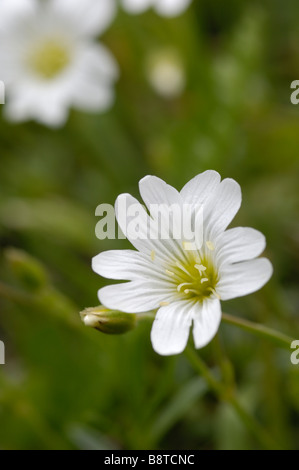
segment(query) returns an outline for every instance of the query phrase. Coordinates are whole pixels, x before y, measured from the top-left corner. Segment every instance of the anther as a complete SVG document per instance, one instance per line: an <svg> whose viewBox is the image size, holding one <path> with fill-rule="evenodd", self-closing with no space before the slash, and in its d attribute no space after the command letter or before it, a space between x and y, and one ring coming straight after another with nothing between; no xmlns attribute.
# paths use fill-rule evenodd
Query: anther
<svg viewBox="0 0 299 470"><path fill-rule="evenodd" d="M206 245L207 247L210 251L214 251L215 249L215 247L212 241L206 241Z"/></svg>
<svg viewBox="0 0 299 470"><path fill-rule="evenodd" d="M166 269L165 271L166 273L167 274L171 276L174 276L175 274L173 272Z"/></svg>
<svg viewBox="0 0 299 470"><path fill-rule="evenodd" d="M206 271L207 268L205 266L197 264L196 263L194 267L199 271L199 272L202 277L203 272Z"/></svg>
<svg viewBox="0 0 299 470"><path fill-rule="evenodd" d="M187 251L195 251L196 249L196 247L194 243L192 242L187 242L185 241L181 244L183 244L183 249Z"/></svg>

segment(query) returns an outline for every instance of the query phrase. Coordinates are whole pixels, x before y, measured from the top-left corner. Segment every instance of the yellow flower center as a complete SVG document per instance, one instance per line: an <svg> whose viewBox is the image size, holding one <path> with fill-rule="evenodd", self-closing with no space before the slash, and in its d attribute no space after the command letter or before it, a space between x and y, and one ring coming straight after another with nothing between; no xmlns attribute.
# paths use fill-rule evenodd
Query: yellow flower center
<svg viewBox="0 0 299 470"><path fill-rule="evenodd" d="M220 298L216 289L219 278L217 271L210 256L204 257L201 258L190 253L185 262L177 262L166 270L166 274L170 277L175 286L177 291L181 296L183 298L202 302L204 299L211 298Z"/></svg>
<svg viewBox="0 0 299 470"><path fill-rule="evenodd" d="M41 77L46 79L50 79L56 76L63 71L70 62L70 52L65 44L61 41L50 39L40 44L30 56L29 59L29 65L32 70Z"/></svg>

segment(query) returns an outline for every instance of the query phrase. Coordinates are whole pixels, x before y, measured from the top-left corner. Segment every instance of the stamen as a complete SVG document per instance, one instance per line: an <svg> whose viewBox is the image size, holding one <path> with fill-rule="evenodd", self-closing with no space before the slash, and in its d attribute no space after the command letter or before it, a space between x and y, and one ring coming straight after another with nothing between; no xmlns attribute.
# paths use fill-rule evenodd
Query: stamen
<svg viewBox="0 0 299 470"><path fill-rule="evenodd" d="M194 267L199 271L199 272L202 277L204 270L205 272L207 268L205 266L197 264L196 263Z"/></svg>
<svg viewBox="0 0 299 470"><path fill-rule="evenodd" d="M151 255L151 260L154 261L155 259L156 254L154 250L153 251L152 249L151 253L150 257Z"/></svg>
<svg viewBox="0 0 299 470"><path fill-rule="evenodd" d="M184 266L183 266L178 262L176 262L177 267L181 269L183 271L189 276L192 277L191 275Z"/></svg>
<svg viewBox="0 0 299 470"><path fill-rule="evenodd" d="M184 282L186 283L182 283L177 286L177 291L180 292L181 288L184 286L188 285L192 285L192 283L188 282Z"/></svg>
<svg viewBox="0 0 299 470"><path fill-rule="evenodd" d="M185 294L189 294L190 290L189 289L185 289L184 292Z"/></svg>
<svg viewBox="0 0 299 470"><path fill-rule="evenodd" d="M202 278L201 280L201 284L204 284L202 283L206 282L210 280L207 278Z"/></svg>
<svg viewBox="0 0 299 470"><path fill-rule="evenodd" d="M219 294L218 294L214 288L210 287L206 290L212 291L211 292L220 300L221 298Z"/></svg>
<svg viewBox="0 0 299 470"><path fill-rule="evenodd" d="M210 251L214 251L215 249L215 247L212 241L206 241L206 245L207 247Z"/></svg>
<svg viewBox="0 0 299 470"><path fill-rule="evenodd" d="M165 271L166 273L167 274L171 276L175 276L175 274L173 272L166 269Z"/></svg>

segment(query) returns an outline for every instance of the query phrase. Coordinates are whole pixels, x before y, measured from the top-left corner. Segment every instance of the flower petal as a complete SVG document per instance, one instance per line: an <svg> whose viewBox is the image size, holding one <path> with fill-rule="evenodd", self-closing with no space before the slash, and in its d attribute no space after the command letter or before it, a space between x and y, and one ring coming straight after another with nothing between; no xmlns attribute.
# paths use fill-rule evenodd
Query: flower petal
<svg viewBox="0 0 299 470"><path fill-rule="evenodd" d="M148 209L152 219L157 225L157 232L164 245L180 259L184 259L184 255L182 246L182 242L184 238L183 224L189 222L187 213L182 205L182 198L179 192L174 188L166 183L160 178L153 176L145 176L139 183L140 194ZM190 227L191 225L191 213L190 215Z"/></svg>
<svg viewBox="0 0 299 470"><path fill-rule="evenodd" d="M159 0L157 3L156 8L157 12L162 15L165 16L169 17L176 16L182 13L190 4L192 0Z"/></svg>
<svg viewBox="0 0 299 470"><path fill-rule="evenodd" d="M193 310L194 306L190 302L181 300L160 308L157 313L151 331L151 339L153 348L159 355L172 355L181 353L185 348L188 340L192 319Z"/></svg>
<svg viewBox="0 0 299 470"><path fill-rule="evenodd" d="M135 13L135 14L143 12L152 5L153 5L153 0L122 0L123 8L130 13Z"/></svg>
<svg viewBox="0 0 299 470"><path fill-rule="evenodd" d="M148 256L133 250L112 250L103 252L93 258L92 265L93 270L98 274L109 279L124 280L158 279L162 280L169 281L169 277L158 263L156 263Z"/></svg>
<svg viewBox="0 0 299 470"><path fill-rule="evenodd" d="M174 204L181 204L181 197L179 192L173 187L161 179L155 176L148 175L140 180L139 184L139 188L141 196L150 212L150 206L153 204L165 204L169 205Z"/></svg>
<svg viewBox="0 0 299 470"><path fill-rule="evenodd" d="M116 12L116 5L114 0L52 0L49 5L50 11L57 12L60 18L62 15L72 23L77 34L90 35L97 35L101 33L111 24Z"/></svg>
<svg viewBox="0 0 299 470"><path fill-rule="evenodd" d="M72 71L72 75L69 81L72 87L71 97L72 103L76 107L85 110L95 111L108 109L112 105L114 98L114 94L113 85L118 76L118 67L116 61L107 49L103 46L99 44L89 44L81 48L80 53L77 54L76 62L73 66Z"/></svg>
<svg viewBox="0 0 299 470"><path fill-rule="evenodd" d="M128 313L140 313L159 308L161 302L169 302L173 299L174 293L172 286L166 283L161 283L161 281L149 280L142 281L138 280L134 280L126 283L111 285L104 287L98 291L98 297L101 303L108 308L122 311Z"/></svg>
<svg viewBox="0 0 299 470"><path fill-rule="evenodd" d="M24 81L24 83L15 88L6 107L5 112L8 119L14 121L19 122L28 119L35 119L40 122L49 126L58 127L63 125L67 118L68 110L63 93L63 88L59 86L47 87L39 83L31 83Z"/></svg>
<svg viewBox="0 0 299 470"><path fill-rule="evenodd" d="M240 185L235 180L227 178L222 181L216 190L213 196L204 207L204 229L207 240L212 240L215 236L224 231L234 218L240 207L242 198Z"/></svg>
<svg viewBox="0 0 299 470"><path fill-rule="evenodd" d="M175 249L178 246L175 240L161 240L159 230L156 225L152 223L154 221L149 216L144 208L137 199L133 198L130 194L122 194L116 199L115 209L116 217L121 230L135 248L148 256L150 256L152 252L167 264L172 260L174 262L178 260L178 255Z"/></svg>
<svg viewBox="0 0 299 470"><path fill-rule="evenodd" d="M22 22L28 18L33 17L38 7L38 0L0 0L0 32L9 32L9 30L12 25L14 26L20 22Z"/></svg>
<svg viewBox="0 0 299 470"><path fill-rule="evenodd" d="M207 345L213 338L216 334L218 330L221 320L221 305L218 299L211 300L205 300L202 304L198 303L196 305L196 310L193 316L193 335L195 346L198 349L203 347Z"/></svg>
<svg viewBox="0 0 299 470"><path fill-rule="evenodd" d="M183 199L184 203L201 206L213 195L220 184L221 177L220 177L219 173L213 170L208 170L196 176L192 179L185 185L181 191L181 195Z"/></svg>
<svg viewBox="0 0 299 470"><path fill-rule="evenodd" d="M216 250L216 255L218 266L221 266L223 263L230 264L242 261L246 261L254 258L260 255L264 251L266 244L265 236L260 232L252 228L246 227L239 227L227 230L220 235L215 242Z"/></svg>
<svg viewBox="0 0 299 470"><path fill-rule="evenodd" d="M217 286L217 291L221 297L222 300L227 300L247 295L258 290L266 284L272 276L273 270L271 262L265 258L258 258L258 259L225 266L220 272L220 280Z"/></svg>

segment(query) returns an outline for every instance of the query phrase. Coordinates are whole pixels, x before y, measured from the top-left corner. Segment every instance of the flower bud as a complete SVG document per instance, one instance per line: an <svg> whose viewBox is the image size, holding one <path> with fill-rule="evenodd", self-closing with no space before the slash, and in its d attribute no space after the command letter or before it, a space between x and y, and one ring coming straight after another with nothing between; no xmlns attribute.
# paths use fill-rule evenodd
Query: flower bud
<svg viewBox="0 0 299 470"><path fill-rule="evenodd" d="M5 256L6 260L9 265L12 272L22 285L29 290L34 291L44 288L48 283L48 279L47 274L42 264L36 259L27 253L21 250L14 248L7 248L5 251Z"/></svg>
<svg viewBox="0 0 299 470"><path fill-rule="evenodd" d="M85 325L91 327L100 331L106 334L123 334L135 328L136 322L136 315L117 311L110 310L102 306L88 308L81 312L81 318Z"/></svg>

